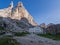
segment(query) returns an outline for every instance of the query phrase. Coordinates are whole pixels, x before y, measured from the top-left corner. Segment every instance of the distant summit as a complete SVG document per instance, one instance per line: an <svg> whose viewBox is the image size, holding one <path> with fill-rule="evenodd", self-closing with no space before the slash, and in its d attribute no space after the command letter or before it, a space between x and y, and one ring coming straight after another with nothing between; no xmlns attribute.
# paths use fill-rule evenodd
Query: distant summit
<svg viewBox="0 0 60 45"><path fill-rule="evenodd" d="M22 20L20 19L25 18L26 18L31 25L36 26L37 24L34 20L33 18L24 7L22 3L23 2L18 2L18 6L17 4L16 8L12 8L14 7L13 2L12 0L9 6L9 7L2 9L0 9L0 17L6 17L7 18L8 17L12 19Z"/></svg>

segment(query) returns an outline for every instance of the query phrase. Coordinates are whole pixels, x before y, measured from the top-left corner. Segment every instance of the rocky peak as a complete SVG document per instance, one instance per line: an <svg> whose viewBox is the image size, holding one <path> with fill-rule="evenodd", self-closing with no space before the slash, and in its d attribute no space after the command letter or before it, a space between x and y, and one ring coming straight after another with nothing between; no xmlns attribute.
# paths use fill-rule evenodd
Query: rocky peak
<svg viewBox="0 0 60 45"><path fill-rule="evenodd" d="M10 17L11 19L17 19L17 20L21 20L22 18L26 18L30 24L32 24L33 26L36 26L37 25L34 20L33 17L30 15L29 12L27 11L23 5L22 2L18 2L18 4L15 9L13 8L13 1L12 0L8 8L5 9L3 9L3 11L2 12L0 12L1 14L0 15L5 14L3 16L5 16L5 17ZM14 10L13 9L14 9Z"/></svg>
<svg viewBox="0 0 60 45"><path fill-rule="evenodd" d="M41 26L39 27L43 28L47 28L47 25L44 23L43 23L39 25Z"/></svg>
<svg viewBox="0 0 60 45"><path fill-rule="evenodd" d="M13 6L13 2L12 0L9 6L9 8L11 8L12 10Z"/></svg>
<svg viewBox="0 0 60 45"><path fill-rule="evenodd" d="M18 5L16 6L21 7L23 6L22 2L18 2Z"/></svg>
<svg viewBox="0 0 60 45"><path fill-rule="evenodd" d="M13 14L12 18L15 19L21 20L19 19L24 18L26 18L30 24L34 25L34 26L38 25L34 22L34 19L33 18L25 8L22 3L23 2L18 2L18 4L13 13Z"/></svg>

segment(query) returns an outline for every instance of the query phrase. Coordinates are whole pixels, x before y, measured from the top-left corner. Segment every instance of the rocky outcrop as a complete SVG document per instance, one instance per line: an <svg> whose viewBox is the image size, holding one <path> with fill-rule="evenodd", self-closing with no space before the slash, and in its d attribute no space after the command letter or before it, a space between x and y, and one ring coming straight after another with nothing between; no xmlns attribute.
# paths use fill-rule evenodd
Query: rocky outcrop
<svg viewBox="0 0 60 45"><path fill-rule="evenodd" d="M24 7L22 3L20 1L18 4L14 9L13 7L13 3L12 1L8 8L1 9L0 12L0 19L1 17L0 21L1 20L4 22L2 24L5 28L10 30L19 32L20 30L20 32L25 30L25 31L32 27L36 26L37 25L33 19L33 18ZM4 24L5 24L5 25L4 26Z"/></svg>
<svg viewBox="0 0 60 45"><path fill-rule="evenodd" d="M22 3L20 1L14 10L11 17L12 19L16 19L20 20L22 18L26 18L29 22L31 24L34 26L38 25L34 22L33 18L24 7Z"/></svg>
<svg viewBox="0 0 60 45"><path fill-rule="evenodd" d="M13 7L13 3L12 1L8 8L0 9L0 17L10 17L12 12Z"/></svg>
<svg viewBox="0 0 60 45"><path fill-rule="evenodd" d="M21 20L21 18L26 18L31 25L36 26L37 25L33 19L33 18L24 7L22 3L20 1L14 10L13 6L13 2L12 1L8 8L2 9L0 11L0 16L3 17L11 17L9 18L14 19Z"/></svg>
<svg viewBox="0 0 60 45"><path fill-rule="evenodd" d="M44 23L43 23L39 25L41 26L39 27L43 28L47 28L46 24Z"/></svg>
<svg viewBox="0 0 60 45"><path fill-rule="evenodd" d="M60 34L60 24L53 24L51 23L47 26L46 31L47 29L47 33L54 34Z"/></svg>
<svg viewBox="0 0 60 45"><path fill-rule="evenodd" d="M47 25L45 23L41 23L43 24L40 24L40 26L42 29L44 34L46 34L47 29L46 31Z"/></svg>

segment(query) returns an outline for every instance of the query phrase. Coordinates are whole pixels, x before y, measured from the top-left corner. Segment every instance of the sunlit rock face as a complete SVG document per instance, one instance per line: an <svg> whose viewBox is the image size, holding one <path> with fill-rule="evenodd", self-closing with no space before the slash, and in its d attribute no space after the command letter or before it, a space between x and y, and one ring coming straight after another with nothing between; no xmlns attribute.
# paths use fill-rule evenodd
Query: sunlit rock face
<svg viewBox="0 0 60 45"><path fill-rule="evenodd" d="M35 26L38 25L34 22L33 18L24 7L22 3L20 1L14 10L12 15L12 19L16 19L20 20L22 18L26 18L29 22L31 24Z"/></svg>
<svg viewBox="0 0 60 45"><path fill-rule="evenodd" d="M13 7L13 2L11 2L8 8L0 9L0 16L3 17L10 17L11 15L11 14Z"/></svg>
<svg viewBox="0 0 60 45"><path fill-rule="evenodd" d="M11 17L9 18L14 19L21 20L22 18L26 18L30 24L32 24L34 26L38 25L37 24L33 19L33 18L24 7L22 3L23 2L19 2L17 6L14 8L13 7L13 3L12 1L8 8L0 9L0 16L3 17Z"/></svg>

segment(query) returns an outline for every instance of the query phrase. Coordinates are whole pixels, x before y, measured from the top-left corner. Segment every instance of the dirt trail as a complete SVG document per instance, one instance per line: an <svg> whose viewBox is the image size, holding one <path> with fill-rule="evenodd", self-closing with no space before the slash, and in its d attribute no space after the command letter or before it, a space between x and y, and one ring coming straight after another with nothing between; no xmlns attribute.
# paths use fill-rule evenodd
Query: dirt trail
<svg viewBox="0 0 60 45"><path fill-rule="evenodd" d="M38 36L34 34L31 34L26 36L20 37L14 37L14 39L15 39L23 45L60 45L60 41L57 41L50 39Z"/></svg>

